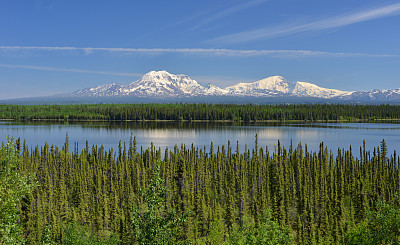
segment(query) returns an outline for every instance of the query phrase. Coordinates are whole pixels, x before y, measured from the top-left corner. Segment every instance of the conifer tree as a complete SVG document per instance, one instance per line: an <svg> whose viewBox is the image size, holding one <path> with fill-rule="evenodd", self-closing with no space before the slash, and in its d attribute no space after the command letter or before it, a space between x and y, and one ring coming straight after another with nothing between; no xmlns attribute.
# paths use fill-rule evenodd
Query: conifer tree
<svg viewBox="0 0 400 245"><path fill-rule="evenodd" d="M173 210L165 210L164 207L165 198L167 191L164 184L164 180L160 176L160 167L161 163L157 162L154 168L152 177L149 184L142 193L144 200L147 205L146 211L142 212L134 205L133 208L132 224L133 234L133 239L140 244L166 244L172 242L173 236L180 224L186 221L186 215L178 217Z"/></svg>
<svg viewBox="0 0 400 245"><path fill-rule="evenodd" d="M17 148L12 139L7 139L7 143L2 149L0 161L0 244L24 244L24 239L22 235L22 225L20 222L20 213L17 207L22 198L23 198L27 195L35 188L36 184L32 175L23 175L18 172L18 168L20 164L20 161Z"/></svg>

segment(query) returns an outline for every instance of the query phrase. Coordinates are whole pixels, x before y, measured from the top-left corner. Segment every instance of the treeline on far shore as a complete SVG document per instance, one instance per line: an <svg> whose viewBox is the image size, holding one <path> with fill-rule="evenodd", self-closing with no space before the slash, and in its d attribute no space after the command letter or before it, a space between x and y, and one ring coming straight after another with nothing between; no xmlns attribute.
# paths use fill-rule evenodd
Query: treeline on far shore
<svg viewBox="0 0 400 245"><path fill-rule="evenodd" d="M214 121L218 120L239 121L269 121L273 120L284 121L290 120L305 121L358 121L400 119L400 106L396 105L362 105L340 104L322 104L262 105L242 104L244 105L230 104L88 104L86 105L0 105L0 120L12 119L13 120L60 120L64 121L95 120L109 121L144 120L163 120L182 121L197 120Z"/></svg>

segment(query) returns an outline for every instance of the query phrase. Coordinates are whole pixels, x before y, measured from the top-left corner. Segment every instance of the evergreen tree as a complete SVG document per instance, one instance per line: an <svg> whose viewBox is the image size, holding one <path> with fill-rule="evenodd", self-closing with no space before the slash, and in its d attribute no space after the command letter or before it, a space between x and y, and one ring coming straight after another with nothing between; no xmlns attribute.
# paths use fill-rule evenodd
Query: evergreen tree
<svg viewBox="0 0 400 245"><path fill-rule="evenodd" d="M177 227L182 223L186 221L186 215L178 217L173 210L165 210L165 198L167 190L164 184L164 180L160 177L160 167L161 163L157 162L154 168L153 175L147 188L141 193L147 206L144 212L134 206L133 211L132 222L133 236L136 242L140 244L165 244L173 242L173 237Z"/></svg>
<svg viewBox="0 0 400 245"><path fill-rule="evenodd" d="M21 200L26 197L35 188L36 183L33 175L24 175L19 172L18 169L20 165L20 160L17 148L13 140L7 139L7 143L2 149L0 160L0 244L24 244L24 239L22 235L23 229L23 225L20 220L20 211L18 210L18 206Z"/></svg>

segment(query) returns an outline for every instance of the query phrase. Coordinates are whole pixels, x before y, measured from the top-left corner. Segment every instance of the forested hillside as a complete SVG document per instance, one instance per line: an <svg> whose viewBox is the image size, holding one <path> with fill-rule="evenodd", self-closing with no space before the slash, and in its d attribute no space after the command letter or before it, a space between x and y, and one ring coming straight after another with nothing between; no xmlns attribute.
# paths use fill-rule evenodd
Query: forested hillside
<svg viewBox="0 0 400 245"><path fill-rule="evenodd" d="M332 105L324 104L280 105L253 105L215 104L94 104L92 105L0 105L0 119L29 120L49 119L50 120L100 120L109 121L114 120L118 121L133 120L210 120L253 121L282 120L309 120L313 121L318 120L363 120L386 119L400 119L400 106L390 105L352 105L336 104Z"/></svg>
<svg viewBox="0 0 400 245"><path fill-rule="evenodd" d="M361 241L369 241L371 245L383 238L393 241L399 238L398 231L399 198L397 194L400 185L399 157L395 154L389 155L384 141L371 152L362 147L358 149L327 149L322 142L318 152L309 151L306 145L282 146L278 141L275 149L268 149L257 144L255 148L239 152L237 142L220 147L199 148L183 145L162 152L154 147L139 150L133 137L130 142L120 144L118 149L106 151L102 146L87 146L82 151L72 150L67 136L65 143L61 148L47 145L31 148L17 140L16 145L19 163L18 170L21 175L36 175L37 187L19 203L19 219L23 232L23 236L28 244L53 243L78 244L65 241L88 238L94 244L110 243L129 244L137 242L145 243L159 238L158 243L233 244L264 244L269 241L273 244L356 244ZM7 159L7 147L3 144L0 151L0 160Z"/></svg>

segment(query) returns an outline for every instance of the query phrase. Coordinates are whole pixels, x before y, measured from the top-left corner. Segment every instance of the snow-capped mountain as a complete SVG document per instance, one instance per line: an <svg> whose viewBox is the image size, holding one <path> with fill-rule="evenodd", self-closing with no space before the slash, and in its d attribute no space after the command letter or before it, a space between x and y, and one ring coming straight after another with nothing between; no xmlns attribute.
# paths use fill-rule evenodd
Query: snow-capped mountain
<svg viewBox="0 0 400 245"><path fill-rule="evenodd" d="M241 96L275 96L284 94L288 94L292 91L295 86L295 83L290 82L280 76L273 76L258 81L253 83L239 83L235 85L226 88L229 92L230 95Z"/></svg>
<svg viewBox="0 0 400 245"><path fill-rule="evenodd" d="M197 94L203 90L203 87L194 80L185 75L177 75L171 74L165 71L152 71L144 75L140 80L139 80L130 84L124 91L127 95L148 96L177 96Z"/></svg>
<svg viewBox="0 0 400 245"><path fill-rule="evenodd" d="M106 84L91 88L86 88L75 92L72 94L79 96L118 96L123 94L123 85L115 83L111 83L113 84Z"/></svg>
<svg viewBox="0 0 400 245"><path fill-rule="evenodd" d="M309 83L305 82L296 82L296 85L292 92L292 94L299 96L314 97L329 99L330 98L335 98L341 96L347 96L352 94L354 92L342 91L336 89L332 89L322 88L314 84Z"/></svg>
<svg viewBox="0 0 400 245"><path fill-rule="evenodd" d="M174 97L197 96L210 96L222 94L226 92L214 85L211 85L204 87L188 76L183 74L177 75L171 74L165 71L151 71L143 76L140 80L134 82L128 85L121 85L114 83L91 88L86 88L70 94L76 96L127 96L150 97Z"/></svg>
<svg viewBox="0 0 400 245"><path fill-rule="evenodd" d="M205 88L203 94L207 96L207 95L209 96L224 95L228 94L229 91L225 89L220 88L215 85L211 84L208 84Z"/></svg>
<svg viewBox="0 0 400 245"><path fill-rule="evenodd" d="M365 100L374 101L387 101L400 100L400 89L396 89L382 90L375 89L371 91L356 91L348 95L342 97L343 99L350 100L367 101Z"/></svg>
<svg viewBox="0 0 400 245"><path fill-rule="evenodd" d="M351 92L322 88L316 85L310 83L302 82L291 82L280 76L273 76L258 81L253 83L240 83L236 85L225 88L230 91L230 93L234 95L249 96L271 96L288 95L306 97L328 98L332 98L338 96L342 96L350 94Z"/></svg>
<svg viewBox="0 0 400 245"><path fill-rule="evenodd" d="M239 83L235 85L224 88L220 88L215 85L210 84L203 86L188 76L183 74L177 75L171 74L165 71L151 71L138 80L127 85L123 85L115 83L102 85L95 87L82 89L68 95L71 96L83 97L122 96L149 97L170 98L220 96L231 97L286 97L284 96L307 98L333 99L344 100L400 100L400 89L364 91L342 91L334 89L323 88L311 83L297 81L297 82L288 81L281 76L273 76L251 83Z"/></svg>

